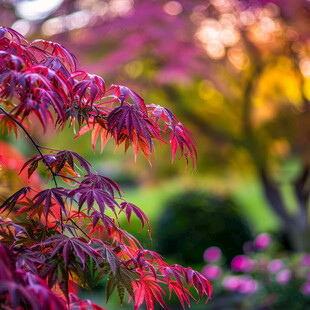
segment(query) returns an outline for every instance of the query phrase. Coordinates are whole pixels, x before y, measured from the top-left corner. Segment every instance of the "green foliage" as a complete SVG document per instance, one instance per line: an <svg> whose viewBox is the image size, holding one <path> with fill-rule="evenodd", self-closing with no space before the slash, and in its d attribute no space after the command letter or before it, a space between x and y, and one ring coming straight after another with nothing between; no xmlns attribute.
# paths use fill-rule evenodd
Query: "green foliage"
<svg viewBox="0 0 310 310"><path fill-rule="evenodd" d="M171 198L166 204L165 208L158 222L157 228L154 234L158 243L158 250L164 255L169 255L174 257L187 264L200 263L205 249L210 246L217 246L221 248L228 263L236 255L242 253L242 247L245 242L251 239L251 231L248 224L244 218L239 212L237 207L232 201L199 191L191 191Z"/></svg>
<svg viewBox="0 0 310 310"><path fill-rule="evenodd" d="M267 297L270 296L271 301L273 298L276 302L272 305L272 309L275 310L289 309L300 310L307 309L307 307L309 300L300 290L302 282L300 279L293 278L288 286L284 286L278 283L274 283L267 287Z"/></svg>

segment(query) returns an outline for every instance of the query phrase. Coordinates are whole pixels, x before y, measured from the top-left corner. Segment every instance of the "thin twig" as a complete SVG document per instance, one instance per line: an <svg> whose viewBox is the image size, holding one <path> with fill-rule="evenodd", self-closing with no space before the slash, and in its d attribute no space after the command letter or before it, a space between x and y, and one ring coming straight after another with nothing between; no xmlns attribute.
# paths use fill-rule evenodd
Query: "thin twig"
<svg viewBox="0 0 310 310"><path fill-rule="evenodd" d="M58 187L56 177L57 174L55 173L48 162L44 157L43 153L41 152L40 147L31 136L22 124L21 122L16 119L2 107L0 105L0 110L7 116L17 124L24 132L35 147L37 151L40 155L43 161L47 166L52 173L54 182L56 187Z"/></svg>
<svg viewBox="0 0 310 310"><path fill-rule="evenodd" d="M71 218L67 219L70 220L76 228L80 231L90 240L92 239L77 225Z"/></svg>

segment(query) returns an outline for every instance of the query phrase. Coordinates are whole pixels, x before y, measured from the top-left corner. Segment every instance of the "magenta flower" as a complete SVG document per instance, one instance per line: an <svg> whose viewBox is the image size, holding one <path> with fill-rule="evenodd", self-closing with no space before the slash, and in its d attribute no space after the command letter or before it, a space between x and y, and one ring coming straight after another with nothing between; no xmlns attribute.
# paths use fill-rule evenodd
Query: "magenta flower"
<svg viewBox="0 0 310 310"><path fill-rule="evenodd" d="M254 244L256 248L261 250L264 249L269 246L271 240L269 235L265 233L258 235L255 240L254 243Z"/></svg>
<svg viewBox="0 0 310 310"><path fill-rule="evenodd" d="M279 271L283 266L283 264L282 260L278 259L274 259L276 260L273 260L269 263L268 268L271 273L275 273Z"/></svg>
<svg viewBox="0 0 310 310"><path fill-rule="evenodd" d="M243 276L245 277L240 277L239 281L239 285L238 290L240 293L246 294L250 294L254 293L257 289L258 285L257 281L252 279L252 278L248 276Z"/></svg>
<svg viewBox="0 0 310 310"><path fill-rule="evenodd" d="M236 271L249 272L254 270L255 268L255 263L245 255L239 255L235 257L234 257L231 263L231 268Z"/></svg>
<svg viewBox="0 0 310 310"><path fill-rule="evenodd" d="M292 274L290 270L289 269L286 269L279 271L277 275L276 274L276 279L278 283L283 285L287 284L290 280L291 278L291 274Z"/></svg>
<svg viewBox="0 0 310 310"><path fill-rule="evenodd" d="M227 276L223 281L223 287L227 290L232 291L236 291L238 289L240 282L240 278L236 276Z"/></svg>
<svg viewBox="0 0 310 310"><path fill-rule="evenodd" d="M221 256L221 250L217 247L208 247L210 248L206 249L203 256L205 261L208 262L215 262L219 260Z"/></svg>
<svg viewBox="0 0 310 310"><path fill-rule="evenodd" d="M310 283L308 282L306 284L305 282L302 286L301 291L304 295L310 295Z"/></svg>
<svg viewBox="0 0 310 310"><path fill-rule="evenodd" d="M203 268L202 272L205 277L209 280L213 280L218 278L220 277L222 273L222 269L218 266L214 265L207 265Z"/></svg>
<svg viewBox="0 0 310 310"><path fill-rule="evenodd" d="M305 266L309 267L310 265L310 254L303 254L301 258L301 263Z"/></svg>
<svg viewBox="0 0 310 310"><path fill-rule="evenodd" d="M237 276L227 276L223 281L223 287L227 290L234 291L238 291L241 293L246 294L250 294L254 293L257 289L258 285L257 281L248 276L239 277Z"/></svg>

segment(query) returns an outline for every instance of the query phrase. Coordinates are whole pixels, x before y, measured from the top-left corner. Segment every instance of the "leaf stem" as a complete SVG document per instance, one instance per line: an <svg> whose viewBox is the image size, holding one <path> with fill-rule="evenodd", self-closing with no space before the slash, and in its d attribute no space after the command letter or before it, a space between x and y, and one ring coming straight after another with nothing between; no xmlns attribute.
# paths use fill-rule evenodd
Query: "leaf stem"
<svg viewBox="0 0 310 310"><path fill-rule="evenodd" d="M70 177L57 173L55 173L55 176L62 177L60 178L65 178L74 182L79 183L77 184L82 184L82 183L78 181L74 178Z"/></svg>
<svg viewBox="0 0 310 310"><path fill-rule="evenodd" d="M46 147L42 146L38 144L37 146L40 148L46 149L47 150L56 151L60 151L60 150Z"/></svg>

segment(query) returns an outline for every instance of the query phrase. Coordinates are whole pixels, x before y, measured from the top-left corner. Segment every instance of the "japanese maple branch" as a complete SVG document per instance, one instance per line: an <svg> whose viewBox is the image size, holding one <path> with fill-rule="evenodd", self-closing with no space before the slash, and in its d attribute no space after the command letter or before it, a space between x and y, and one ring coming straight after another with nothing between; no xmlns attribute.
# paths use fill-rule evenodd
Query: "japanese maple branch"
<svg viewBox="0 0 310 310"><path fill-rule="evenodd" d="M78 225L70 218L67 220L70 220L77 229L85 235L88 240L92 240L91 239Z"/></svg>
<svg viewBox="0 0 310 310"><path fill-rule="evenodd" d="M34 140L22 124L22 123L18 121L18 120L11 116L10 112L9 114L4 108L0 106L0 110L8 117L18 125L24 132L35 147L37 151L41 157L43 161L47 166L51 172L53 177L53 181L54 181L56 187L58 187L56 177L57 174L55 173L48 162L44 157L43 153L41 152L39 144Z"/></svg>

